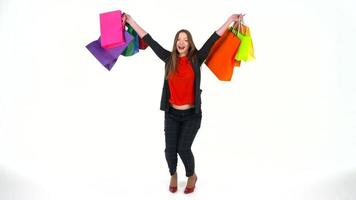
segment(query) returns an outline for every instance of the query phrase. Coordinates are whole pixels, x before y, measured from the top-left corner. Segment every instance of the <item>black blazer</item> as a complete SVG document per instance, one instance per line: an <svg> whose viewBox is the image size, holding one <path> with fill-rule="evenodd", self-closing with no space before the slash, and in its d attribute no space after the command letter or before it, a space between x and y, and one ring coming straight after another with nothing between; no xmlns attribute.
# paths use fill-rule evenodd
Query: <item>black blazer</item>
<svg viewBox="0 0 356 200"><path fill-rule="evenodd" d="M209 51L211 47L220 37L215 31L210 37L198 51L197 54L197 62L192 62L191 58L190 61L192 64L195 75L194 89L195 95L195 113L201 113L201 94L202 90L200 89L201 75L200 71L200 67L205 60L208 55ZM170 58L171 52L165 49L150 36L150 34L146 34L142 39L149 45L157 56L166 64ZM160 109L163 111L168 111L169 105L169 100L170 94L168 84L168 80L164 79L163 89L161 98Z"/></svg>

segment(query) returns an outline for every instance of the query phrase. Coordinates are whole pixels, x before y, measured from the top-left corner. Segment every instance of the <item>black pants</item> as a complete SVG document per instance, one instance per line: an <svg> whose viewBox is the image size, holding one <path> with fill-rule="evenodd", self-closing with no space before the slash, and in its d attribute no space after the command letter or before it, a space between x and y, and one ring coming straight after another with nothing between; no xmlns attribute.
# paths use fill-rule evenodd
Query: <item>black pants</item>
<svg viewBox="0 0 356 200"><path fill-rule="evenodd" d="M177 110L170 106L169 111L165 112L164 128L165 134L165 141L166 145L165 150L165 155L168 165L170 174L172 175L176 172L177 164L177 155L178 153L185 167L187 177L192 176L194 173L195 166L194 157L191 148L194 139L200 127L201 123L202 115L201 113L197 114L194 112L194 108L186 110Z"/></svg>

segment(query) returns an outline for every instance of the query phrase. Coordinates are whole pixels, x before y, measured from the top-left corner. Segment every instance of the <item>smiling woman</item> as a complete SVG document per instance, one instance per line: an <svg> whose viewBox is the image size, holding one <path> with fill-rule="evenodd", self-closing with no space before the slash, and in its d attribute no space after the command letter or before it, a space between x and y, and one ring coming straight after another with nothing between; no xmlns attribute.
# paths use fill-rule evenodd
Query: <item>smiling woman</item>
<svg viewBox="0 0 356 200"><path fill-rule="evenodd" d="M131 25L142 39L151 47L154 52L165 64L165 77L163 85L161 104L161 110L165 111L165 117L164 124L166 148L165 149L165 154L171 177L169 189L172 193L177 192L177 154L182 159L188 179L184 193L188 194L194 191L197 178L195 171L195 163L193 154L191 149L195 136L200 128L202 116L201 105L201 91L200 86L201 78L200 67L208 55L209 51L212 46L227 29L231 23L238 20L243 15L233 14L217 31L216 30L198 51L193 41L192 36L188 30L182 29L177 32L174 39L172 51L166 50L157 42L132 19L130 15L126 14L123 17L123 21Z"/></svg>

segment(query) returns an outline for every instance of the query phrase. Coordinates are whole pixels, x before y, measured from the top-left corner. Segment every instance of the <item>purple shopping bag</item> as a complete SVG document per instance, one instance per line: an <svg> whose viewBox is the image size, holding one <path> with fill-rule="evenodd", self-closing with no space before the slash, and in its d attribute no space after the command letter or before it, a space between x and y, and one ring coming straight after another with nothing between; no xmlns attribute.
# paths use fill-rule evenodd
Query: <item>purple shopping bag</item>
<svg viewBox="0 0 356 200"><path fill-rule="evenodd" d="M110 71L113 66L116 62L118 58L128 45L133 39L133 38L126 30L125 33L125 43L121 46L108 49L104 49L101 45L100 36L99 39L92 42L87 45L86 47L95 57L102 65Z"/></svg>

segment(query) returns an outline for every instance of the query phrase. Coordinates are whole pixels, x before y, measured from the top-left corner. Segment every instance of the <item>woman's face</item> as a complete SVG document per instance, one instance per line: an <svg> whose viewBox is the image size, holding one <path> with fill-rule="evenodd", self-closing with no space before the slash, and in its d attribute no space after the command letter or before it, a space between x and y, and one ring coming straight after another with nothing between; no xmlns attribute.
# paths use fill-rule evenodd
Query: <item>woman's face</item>
<svg viewBox="0 0 356 200"><path fill-rule="evenodd" d="M189 46L190 46L188 41L188 37L186 33L185 32L181 32L180 34L179 32L178 38L176 44L177 50L179 54L179 56L184 56L188 54Z"/></svg>

